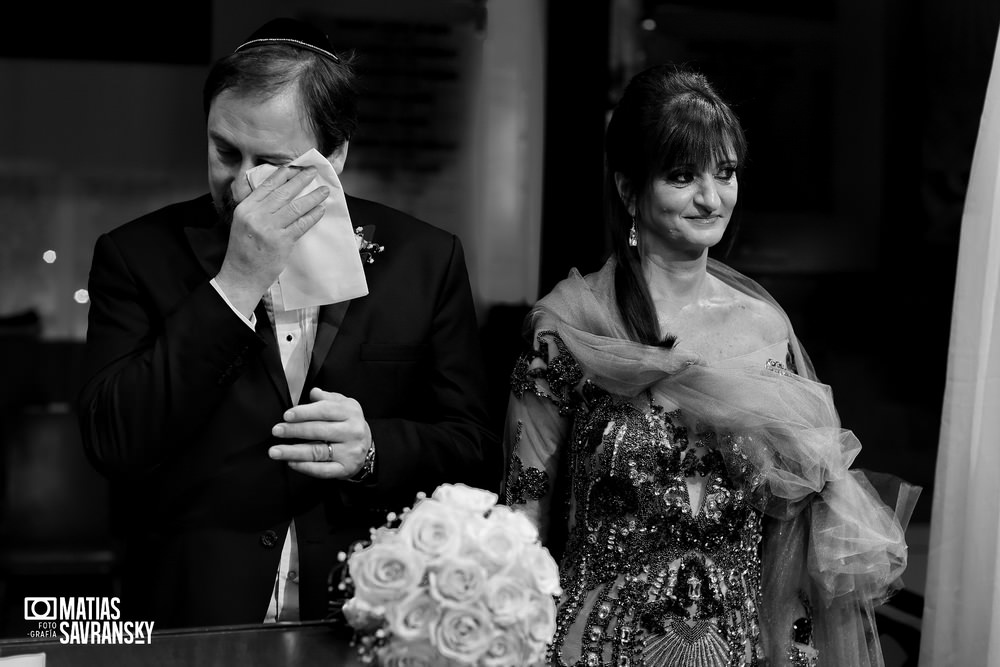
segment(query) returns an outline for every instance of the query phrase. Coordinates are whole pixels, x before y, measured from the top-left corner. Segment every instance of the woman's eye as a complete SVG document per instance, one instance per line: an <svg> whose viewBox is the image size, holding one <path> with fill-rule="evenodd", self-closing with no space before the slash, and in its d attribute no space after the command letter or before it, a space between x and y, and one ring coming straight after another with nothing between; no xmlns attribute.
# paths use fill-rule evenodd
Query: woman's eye
<svg viewBox="0 0 1000 667"><path fill-rule="evenodd" d="M237 151L225 149L217 149L217 153L220 159L225 162L231 162L235 161L239 159L239 155Z"/></svg>
<svg viewBox="0 0 1000 667"><path fill-rule="evenodd" d="M685 170L677 170L669 173L667 177L668 181L680 184L687 184L693 182L695 178L695 176L693 172Z"/></svg>
<svg viewBox="0 0 1000 667"><path fill-rule="evenodd" d="M728 166L719 170L717 174L717 178L725 181L729 181L735 176L737 169L735 166Z"/></svg>

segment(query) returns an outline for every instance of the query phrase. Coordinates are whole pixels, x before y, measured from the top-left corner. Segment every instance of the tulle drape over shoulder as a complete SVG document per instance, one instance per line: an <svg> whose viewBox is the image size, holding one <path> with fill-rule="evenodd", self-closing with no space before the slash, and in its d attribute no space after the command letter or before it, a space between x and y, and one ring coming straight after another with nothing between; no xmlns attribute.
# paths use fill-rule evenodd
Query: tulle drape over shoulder
<svg viewBox="0 0 1000 667"><path fill-rule="evenodd" d="M670 350L629 341L614 302L613 259L600 271L585 277L574 271L534 308L526 321L527 335L544 330L555 330L594 383L614 394L633 397L647 390L714 428L730 473L752 491L756 506L772 519L772 535L765 535L762 557L765 582L801 577L813 600L817 638L825 640L821 665L881 665L881 651L866 638L873 624L872 608L898 588L908 555L903 533L920 489L887 475L874 478L892 483L887 504L865 474L850 468L862 445L851 431L842 428L829 385L820 383L783 310L760 285L721 263L709 259L709 273L740 292L772 305L786 319L792 372L780 363L766 369L706 362L680 345ZM765 598L761 624L784 622L769 616Z"/></svg>

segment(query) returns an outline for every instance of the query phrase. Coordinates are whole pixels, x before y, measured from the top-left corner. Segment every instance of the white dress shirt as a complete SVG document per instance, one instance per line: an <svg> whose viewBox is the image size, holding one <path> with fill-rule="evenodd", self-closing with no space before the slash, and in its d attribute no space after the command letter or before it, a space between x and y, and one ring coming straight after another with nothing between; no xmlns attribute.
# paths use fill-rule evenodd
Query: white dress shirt
<svg viewBox="0 0 1000 667"><path fill-rule="evenodd" d="M280 356L293 405L298 405L312 355L318 319L319 307L312 307L288 311L283 310L280 286L276 280L262 298L278 343ZM290 622L299 620L298 553L294 521L292 521L286 534L268 610L263 622ZM210 282L238 316L249 326L255 329L257 316L253 315L248 319L234 307L214 279Z"/></svg>

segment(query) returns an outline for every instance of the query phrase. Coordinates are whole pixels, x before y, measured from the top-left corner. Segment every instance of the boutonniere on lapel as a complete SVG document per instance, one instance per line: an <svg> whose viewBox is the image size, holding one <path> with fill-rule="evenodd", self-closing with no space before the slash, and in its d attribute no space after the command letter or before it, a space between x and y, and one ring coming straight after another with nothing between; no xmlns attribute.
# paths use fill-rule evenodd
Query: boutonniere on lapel
<svg viewBox="0 0 1000 667"><path fill-rule="evenodd" d="M375 229L373 224L355 228L355 234L362 262L366 264L372 264L375 260L375 256L380 254L385 250L384 246L373 241Z"/></svg>

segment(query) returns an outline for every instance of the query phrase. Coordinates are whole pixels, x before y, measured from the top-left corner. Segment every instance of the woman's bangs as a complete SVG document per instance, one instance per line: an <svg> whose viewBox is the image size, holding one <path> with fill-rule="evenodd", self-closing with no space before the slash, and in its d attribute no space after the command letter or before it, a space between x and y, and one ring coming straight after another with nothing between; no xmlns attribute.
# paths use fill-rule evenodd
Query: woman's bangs
<svg viewBox="0 0 1000 667"><path fill-rule="evenodd" d="M661 123L661 138L652 155L659 156L657 173L665 173L682 164L702 171L711 165L742 161L745 147L742 135L731 119L713 106L702 104L686 104L677 106L664 116Z"/></svg>

